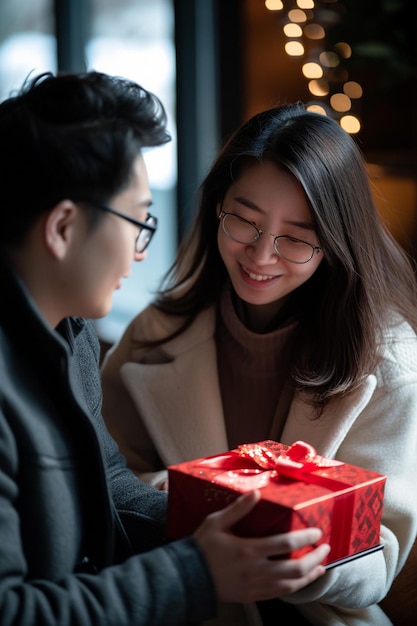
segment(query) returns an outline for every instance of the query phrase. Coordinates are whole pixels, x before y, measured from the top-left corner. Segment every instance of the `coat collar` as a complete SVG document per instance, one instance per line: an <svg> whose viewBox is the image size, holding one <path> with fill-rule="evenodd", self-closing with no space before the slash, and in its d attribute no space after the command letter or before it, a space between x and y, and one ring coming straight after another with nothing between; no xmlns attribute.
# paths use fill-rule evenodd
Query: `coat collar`
<svg viewBox="0 0 417 626"><path fill-rule="evenodd" d="M302 439L312 445L319 454L332 458L336 456L338 450L358 416L370 400L376 388L377 380L374 375L369 375L357 389L343 397L331 400L326 407L322 416L318 419L314 417L314 411L311 405L307 404L301 394L296 394L290 408L288 416L281 438L282 443L290 445L298 439Z"/></svg>
<svg viewBox="0 0 417 626"><path fill-rule="evenodd" d="M121 375L139 412L142 417L164 463L169 465L191 459L223 452L228 449L217 369L217 358L214 338L215 326L215 308L203 312L186 332L164 345L163 354L158 353L158 361L145 359L141 362L125 363L121 369ZM368 403L376 385L376 378L370 375L357 390L344 398L331 401L320 419L315 419L311 408L298 393L293 399L281 441L289 445L301 438L315 447L320 454L328 456L334 455L360 411ZM337 420L332 419L332 413L337 414Z"/></svg>

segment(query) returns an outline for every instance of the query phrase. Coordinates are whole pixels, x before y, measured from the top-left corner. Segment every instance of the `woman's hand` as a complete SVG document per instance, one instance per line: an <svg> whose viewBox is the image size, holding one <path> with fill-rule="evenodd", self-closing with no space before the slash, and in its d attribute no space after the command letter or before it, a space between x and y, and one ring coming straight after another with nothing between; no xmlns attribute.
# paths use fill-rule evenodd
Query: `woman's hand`
<svg viewBox="0 0 417 626"><path fill-rule="evenodd" d="M227 507L208 516L194 534L194 536L208 563L220 601L244 603L270 599L290 594L309 584L325 573L325 569L321 564L331 548L326 543L314 549L299 559L274 559L273 557L285 555L298 548L314 544L320 539L322 532L317 528L311 528L259 538L244 538L234 535L231 529L233 525L251 511L259 500L260 496L259 491L254 491L240 497Z"/></svg>

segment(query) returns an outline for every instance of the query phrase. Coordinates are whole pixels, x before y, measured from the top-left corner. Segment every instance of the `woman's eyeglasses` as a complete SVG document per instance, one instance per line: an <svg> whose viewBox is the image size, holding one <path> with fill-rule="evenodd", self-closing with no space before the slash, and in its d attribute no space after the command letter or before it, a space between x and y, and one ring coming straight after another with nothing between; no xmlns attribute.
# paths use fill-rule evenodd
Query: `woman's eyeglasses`
<svg viewBox="0 0 417 626"><path fill-rule="evenodd" d="M236 214L226 212L222 210L218 216L224 232L229 238L238 243L247 244L252 244L256 242L262 234L268 234L274 238L273 246L276 254L283 259L292 263L303 264L309 262L312 258L315 252L320 253L321 247L313 245L299 239L285 235L276 235L263 231L252 223Z"/></svg>

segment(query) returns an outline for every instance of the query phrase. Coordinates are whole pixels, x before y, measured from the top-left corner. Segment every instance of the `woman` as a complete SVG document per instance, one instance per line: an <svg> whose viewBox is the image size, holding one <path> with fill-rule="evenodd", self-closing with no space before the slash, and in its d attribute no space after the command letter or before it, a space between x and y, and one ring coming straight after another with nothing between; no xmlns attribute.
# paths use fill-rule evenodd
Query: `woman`
<svg viewBox="0 0 417 626"><path fill-rule="evenodd" d="M219 453L238 444L270 438L290 444L299 438L309 442L320 454L388 475L382 530L384 550L328 572L323 579L288 598L312 624L383 624L386 618L378 606L406 559L416 534L417 500L409 498L417 465L417 301L415 277L407 257L381 223L374 204L363 158L353 139L331 118L306 111L302 103L263 111L244 124L224 146L202 185L199 212L157 299L131 323L118 345L108 355L103 368L104 417L133 469L153 485L166 489L166 466L192 458Z"/></svg>

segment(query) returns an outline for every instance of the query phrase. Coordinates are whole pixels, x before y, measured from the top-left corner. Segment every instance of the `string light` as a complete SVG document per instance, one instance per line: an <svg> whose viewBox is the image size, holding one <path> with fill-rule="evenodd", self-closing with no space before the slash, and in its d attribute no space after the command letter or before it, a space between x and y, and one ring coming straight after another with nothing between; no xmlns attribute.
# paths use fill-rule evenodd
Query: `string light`
<svg viewBox="0 0 417 626"><path fill-rule="evenodd" d="M302 67L302 71L303 75L307 78L312 79L322 78L323 74L323 70L319 63L313 62L306 62Z"/></svg>
<svg viewBox="0 0 417 626"><path fill-rule="evenodd" d="M309 81L308 86L309 90L314 96L323 97L328 95L330 90L328 83L324 80L313 79Z"/></svg>
<svg viewBox="0 0 417 626"><path fill-rule="evenodd" d="M308 38L313 40L317 40L324 39L325 37L325 32L324 28L320 25L315 23L313 23L305 25L304 30L304 35Z"/></svg>
<svg viewBox="0 0 417 626"><path fill-rule="evenodd" d="M341 117L339 121L340 124L345 131L351 134L354 134L360 131L361 126L360 121L356 116L351 115L347 115Z"/></svg>
<svg viewBox="0 0 417 626"><path fill-rule="evenodd" d="M280 0L265 0L265 5L268 10L275 11L282 10L284 7L283 2Z"/></svg>
<svg viewBox="0 0 417 626"><path fill-rule="evenodd" d="M301 9L310 9L314 8L315 2L314 4L314 0L297 0L296 5Z"/></svg>
<svg viewBox="0 0 417 626"><path fill-rule="evenodd" d="M360 84L354 81L347 81L343 86L343 90L345 94L349 96L352 99L358 99L362 97L363 93L363 92L362 88Z"/></svg>
<svg viewBox="0 0 417 626"><path fill-rule="evenodd" d="M327 112L325 108L321 105L316 104L312 103L312 104L307 105L306 110L312 112L319 113L323 115L327 115Z"/></svg>
<svg viewBox="0 0 417 626"><path fill-rule="evenodd" d="M337 93L330 96L330 104L332 108L336 111L345 113L351 109L351 101L349 97L344 94Z"/></svg>
<svg viewBox="0 0 417 626"><path fill-rule="evenodd" d="M350 80L348 70L342 65L344 61L352 56L351 46L345 41L338 42L329 49L326 45L326 33L340 18L342 4L337 0L265 0L265 7L269 10L283 13L283 33L287 40L284 45L285 52L291 57L305 57L301 69L304 78L308 80L308 89L311 95L324 102L314 101L307 103L307 109L332 115L348 133L353 134L359 132L361 125L359 118L352 112L353 103L361 98L363 94L362 86L357 82Z"/></svg>
<svg viewBox="0 0 417 626"><path fill-rule="evenodd" d="M290 41L285 44L285 49L286 53L290 56L303 56L304 52L304 47L301 42L295 41Z"/></svg>
<svg viewBox="0 0 417 626"><path fill-rule="evenodd" d="M303 35L303 31L301 27L297 24L291 23L289 23L284 25L283 30L285 35L289 38L293 38L300 37Z"/></svg>

